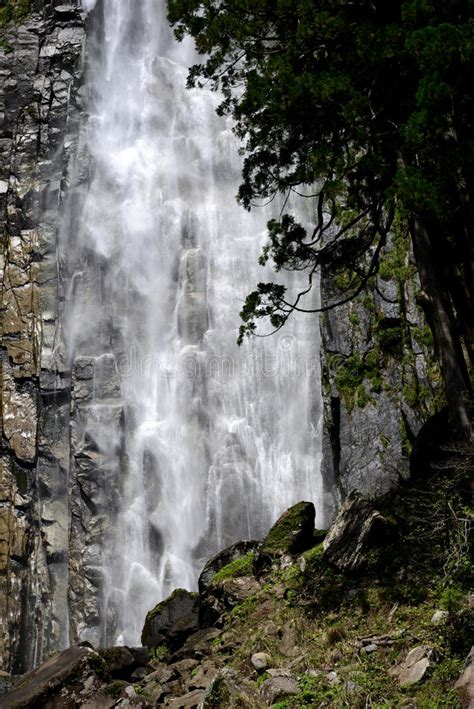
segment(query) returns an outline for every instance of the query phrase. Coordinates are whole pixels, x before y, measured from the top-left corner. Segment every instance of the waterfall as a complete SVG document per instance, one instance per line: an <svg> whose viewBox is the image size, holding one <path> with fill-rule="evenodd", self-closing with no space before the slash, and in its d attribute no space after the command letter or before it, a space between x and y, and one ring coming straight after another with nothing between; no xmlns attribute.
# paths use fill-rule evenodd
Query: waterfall
<svg viewBox="0 0 474 709"><path fill-rule="evenodd" d="M201 566L210 555L237 539L261 537L288 506L301 499L313 500L322 523L319 343L319 328L316 316L295 315L283 330L269 338L253 338L237 348L238 314L246 294L259 282L276 278L257 263L266 236L266 223L277 207L261 207L247 214L235 201L240 174L239 147L230 121L214 114L220 97L211 91L185 89L188 66L196 60L190 43L176 43L167 24L164 0L106 0L96 3L86 0L90 27L85 118L81 151L87 154L87 170L78 167L78 185L63 222L63 258L70 273L64 324L74 383L71 475L78 481L83 506L90 512L90 528L84 563L92 580L100 576L100 606L76 622L79 637L88 637L87 624L96 624L102 642L137 644L146 611L176 587L195 588ZM312 221L301 199L300 217ZM299 284L289 276L286 282L291 291ZM98 505L108 523L98 523Z"/></svg>

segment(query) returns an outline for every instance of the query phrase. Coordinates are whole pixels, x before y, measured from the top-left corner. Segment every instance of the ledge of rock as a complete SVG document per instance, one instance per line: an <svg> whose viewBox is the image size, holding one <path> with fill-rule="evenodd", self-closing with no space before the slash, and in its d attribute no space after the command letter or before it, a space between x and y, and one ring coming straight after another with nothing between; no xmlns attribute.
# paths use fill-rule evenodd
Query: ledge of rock
<svg viewBox="0 0 474 709"><path fill-rule="evenodd" d="M100 661L99 656L91 648L75 646L53 656L40 666L23 677L19 686L2 699L2 709L14 709L21 707L40 707L45 705L46 698L57 689L62 688L72 677L80 674L88 665L91 659Z"/></svg>

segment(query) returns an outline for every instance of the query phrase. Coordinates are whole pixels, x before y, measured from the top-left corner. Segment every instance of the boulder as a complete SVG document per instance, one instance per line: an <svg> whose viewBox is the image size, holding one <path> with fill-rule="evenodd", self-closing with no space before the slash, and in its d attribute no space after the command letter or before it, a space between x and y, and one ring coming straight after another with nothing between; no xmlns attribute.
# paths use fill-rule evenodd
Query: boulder
<svg viewBox="0 0 474 709"><path fill-rule="evenodd" d="M97 651L100 657L104 660L107 671L113 679L128 679L132 673L141 663L136 661L136 658L128 648L124 646L119 646L99 650Z"/></svg>
<svg viewBox="0 0 474 709"><path fill-rule="evenodd" d="M199 598L198 594L182 589L176 589L170 596L159 604L147 614L141 637L142 644L148 648L154 648L161 645L166 645L170 650L175 650L181 646L191 634L198 630Z"/></svg>
<svg viewBox="0 0 474 709"><path fill-rule="evenodd" d="M240 541L233 544L222 551L207 561L200 575L198 583L199 593L204 594L207 592L214 576L223 568L233 562L243 557L247 554L256 550L259 544L259 541L250 540L246 541Z"/></svg>
<svg viewBox="0 0 474 709"><path fill-rule="evenodd" d="M470 651L465 661L463 671L456 683L455 686L459 694L462 709L474 709L474 645Z"/></svg>
<svg viewBox="0 0 474 709"><path fill-rule="evenodd" d="M205 696L205 692L201 690L194 690L178 698L173 699L169 702L167 706L171 709L197 709L202 706L203 701Z"/></svg>
<svg viewBox="0 0 474 709"><path fill-rule="evenodd" d="M352 572L363 568L369 564L369 552L377 546L382 545L395 534L395 523L385 518L375 507L373 501L364 498L354 491L344 502L338 514L323 543L324 555L325 559L341 571Z"/></svg>
<svg viewBox="0 0 474 709"><path fill-rule="evenodd" d="M314 546L315 510L313 503L301 501L284 512L270 530L257 551L254 562L254 570L257 576L275 559L300 554Z"/></svg>
<svg viewBox="0 0 474 709"><path fill-rule="evenodd" d="M433 653L432 649L424 645L413 648L409 651L404 661L390 670L389 673L393 676L397 678L399 685L403 688L408 687L421 681L424 677L430 665L430 660Z"/></svg>
<svg viewBox="0 0 474 709"><path fill-rule="evenodd" d="M208 627L215 624L222 625L222 616L227 612L257 593L261 588L259 582L253 577L247 577L230 578L225 580L214 586L210 586L206 595L201 597L200 610L200 623L201 627Z"/></svg>
<svg viewBox="0 0 474 709"><path fill-rule="evenodd" d="M1 705L3 709L15 709L21 707L40 707L45 705L46 698L50 697L56 692L65 693L68 683L74 680L79 676L94 677L95 669L101 674L104 667L102 659L91 648L75 646L54 655L35 669L24 676L17 688L2 697Z"/></svg>

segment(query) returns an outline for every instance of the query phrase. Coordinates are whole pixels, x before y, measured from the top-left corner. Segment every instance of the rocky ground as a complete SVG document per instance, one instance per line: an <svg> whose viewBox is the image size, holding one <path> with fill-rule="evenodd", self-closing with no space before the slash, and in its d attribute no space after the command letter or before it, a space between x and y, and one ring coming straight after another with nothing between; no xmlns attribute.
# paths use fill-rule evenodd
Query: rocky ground
<svg viewBox="0 0 474 709"><path fill-rule="evenodd" d="M16 685L0 702L5 709L16 707L77 707L96 709L133 706L204 707L273 707L277 709L312 707L474 707L473 595L468 536L472 520L461 480L441 472L427 481L417 481L374 503L353 494L345 503L328 534L314 529L314 509L311 503L298 503L279 519L263 542L247 541L237 543L209 561L200 576L198 594L178 590L147 614L142 637L144 647L95 649L85 644L59 653L28 675L16 679ZM4 686L15 681L5 676Z"/></svg>

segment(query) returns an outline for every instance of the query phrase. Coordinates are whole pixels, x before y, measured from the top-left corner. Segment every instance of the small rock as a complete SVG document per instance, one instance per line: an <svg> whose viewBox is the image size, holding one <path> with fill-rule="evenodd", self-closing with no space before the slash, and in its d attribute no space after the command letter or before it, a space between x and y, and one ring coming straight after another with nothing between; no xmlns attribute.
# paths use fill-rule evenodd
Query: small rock
<svg viewBox="0 0 474 709"><path fill-rule="evenodd" d="M359 689L359 685L353 681L351 680L345 680L343 685L345 690L346 694L351 695L356 694Z"/></svg>
<svg viewBox="0 0 474 709"><path fill-rule="evenodd" d="M447 611L437 610L433 613L430 623L434 625L438 625L442 624L449 614Z"/></svg>
<svg viewBox="0 0 474 709"><path fill-rule="evenodd" d="M298 684L294 678L282 676L278 676L274 677L271 677L263 682L260 690L262 697L270 706L279 700L291 695L295 695L299 693L299 688Z"/></svg>
<svg viewBox="0 0 474 709"><path fill-rule="evenodd" d="M426 646L418 646L410 651L403 662L390 670L389 673L397 678L399 683L402 688L410 686L419 682L425 676L426 672L430 665L430 659L433 653L432 649Z"/></svg>
<svg viewBox="0 0 474 709"><path fill-rule="evenodd" d="M293 560L291 556L287 555L285 555L281 557L280 562L280 569L283 570L289 569L293 564Z"/></svg>
<svg viewBox="0 0 474 709"><path fill-rule="evenodd" d="M170 671L174 671L181 676L188 674L199 665L198 661L188 658L187 659L183 659L170 665L169 666Z"/></svg>
<svg viewBox="0 0 474 709"><path fill-rule="evenodd" d="M218 673L218 668L212 664L201 664L194 674L192 673L190 680L188 682L188 689L193 690L197 689L206 690L209 688Z"/></svg>
<svg viewBox="0 0 474 709"><path fill-rule="evenodd" d="M176 677L175 672L167 667L163 666L158 668L154 671L147 675L147 683L155 682L159 682L161 684L165 684L169 682Z"/></svg>
<svg viewBox="0 0 474 709"><path fill-rule="evenodd" d="M282 635L282 639L279 645L279 649L280 653L286 657L294 658L294 649L296 645L296 631L294 625L287 625L284 629Z"/></svg>
<svg viewBox="0 0 474 709"><path fill-rule="evenodd" d="M371 643L362 648L361 651L367 654L369 654L377 650L378 648L377 644Z"/></svg>
<svg viewBox="0 0 474 709"><path fill-rule="evenodd" d="M326 674L326 678L328 682L332 685L336 685L340 683L340 679L338 673L334 671L331 671Z"/></svg>
<svg viewBox="0 0 474 709"><path fill-rule="evenodd" d="M474 645L470 651L465 661L463 671L460 677L456 682L455 687L458 691L460 698L462 709L473 709L474 705Z"/></svg>
<svg viewBox="0 0 474 709"><path fill-rule="evenodd" d="M257 671L263 671L267 669L271 663L271 659L269 655L263 652L259 652L252 655L251 659L251 663Z"/></svg>
<svg viewBox="0 0 474 709"><path fill-rule="evenodd" d="M205 696L204 692L200 690L195 690L186 694L181 697L171 700L168 705L172 709L196 709L201 706Z"/></svg>

